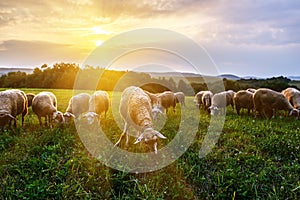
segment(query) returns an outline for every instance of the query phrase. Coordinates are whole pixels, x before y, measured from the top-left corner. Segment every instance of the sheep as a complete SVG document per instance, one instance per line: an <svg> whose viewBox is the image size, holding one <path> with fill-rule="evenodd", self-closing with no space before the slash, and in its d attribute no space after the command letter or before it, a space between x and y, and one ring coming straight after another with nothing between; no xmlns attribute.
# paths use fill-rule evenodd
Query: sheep
<svg viewBox="0 0 300 200"><path fill-rule="evenodd" d="M248 109L248 115L250 115L250 111L252 110L253 111L254 104L253 103L253 93L249 91L245 90L241 90L236 93L235 92L234 99L234 104L238 115L240 115L240 111L243 107L244 108Z"/></svg>
<svg viewBox="0 0 300 200"><path fill-rule="evenodd" d="M17 127L17 121L16 117L20 114L22 114L22 126L24 126L24 119L28 112L28 109L27 98L24 92L20 90L14 89L10 89L12 90L7 90L2 92L2 95L3 101L1 101L2 108L1 109L1 115L3 119L3 128L6 124L10 125L12 118L14 122L14 127Z"/></svg>
<svg viewBox="0 0 300 200"><path fill-rule="evenodd" d="M79 93L81 94L74 95L69 101L69 103L65 113L64 112L64 117L67 125L68 124L69 124L71 119L73 118L77 118L83 113L87 112L89 109L89 105L90 95L87 93Z"/></svg>
<svg viewBox="0 0 300 200"><path fill-rule="evenodd" d="M169 91L165 91L165 92L158 94L157 93L157 97L161 103L161 109L164 109L166 114L167 112L168 114L168 109L171 107L173 107L173 112L175 113L176 102L176 98L173 92Z"/></svg>
<svg viewBox="0 0 300 200"><path fill-rule="evenodd" d="M283 89L282 93L288 100L293 106L295 108L299 110L300 108L300 91L294 88L288 88L284 90Z"/></svg>
<svg viewBox="0 0 300 200"><path fill-rule="evenodd" d="M175 94L174 92L176 103L180 103L182 105L180 106L185 106L185 94L182 92L176 92Z"/></svg>
<svg viewBox="0 0 300 200"><path fill-rule="evenodd" d="M107 92L106 91L98 90L100 91L95 91L91 96L89 102L89 107L88 112L84 114L84 118L86 118L88 123L89 124L93 124L97 118L99 118L102 112L103 113L104 111L104 116L106 119L106 115L109 107L109 96Z"/></svg>
<svg viewBox="0 0 300 200"><path fill-rule="evenodd" d="M199 110L202 104L202 97L205 91L200 91L195 95L194 99L194 103Z"/></svg>
<svg viewBox="0 0 300 200"><path fill-rule="evenodd" d="M211 106L211 102L213 95L214 94L210 91L203 91L201 102L202 102L202 105L204 105L204 109L208 111L209 112L210 112L209 107Z"/></svg>
<svg viewBox="0 0 300 200"><path fill-rule="evenodd" d="M225 113L225 110L228 105L231 105L233 109L234 108L234 104L233 100L234 92L231 90L227 91L225 91L218 93L214 94L212 98L212 103L210 107L209 107L211 114L211 115L215 115L217 111L221 110L221 113Z"/></svg>
<svg viewBox="0 0 300 200"><path fill-rule="evenodd" d="M32 103L32 108L33 112L38 116L39 123L41 127L42 126L42 122L41 117L45 117L45 125L47 125L47 117L51 129L52 127L52 125L53 119L55 123L57 123L61 124L65 122L64 120L63 113L59 111L57 111L57 100L55 95L51 92L47 92L43 91L45 92L41 92L34 97Z"/></svg>
<svg viewBox="0 0 300 200"><path fill-rule="evenodd" d="M123 131L119 139L115 144L117 147L126 135L126 145L128 148L128 142L129 138L128 131L131 125L137 130L139 134L134 143L135 144L141 142L145 142L149 147L153 146L154 153L157 154L157 139L159 138L166 139L166 137L159 132L153 129L152 125L152 121L151 110L152 110L151 101L149 97L140 87L130 86L124 90L121 97L119 109L121 117L122 117L125 123Z"/></svg>
<svg viewBox="0 0 300 200"><path fill-rule="evenodd" d="M11 91L15 93L16 93L17 97L17 115L22 114L22 128L24 125L24 119L25 117L28 113L28 100L26 95L23 91L16 89L12 90Z"/></svg>
<svg viewBox="0 0 300 200"><path fill-rule="evenodd" d="M15 121L14 122L14 125L16 128L17 124L16 118L17 114L17 94L11 91L4 91L0 92L0 124L1 128L4 128L8 123L10 127L11 125L11 120Z"/></svg>
<svg viewBox="0 0 300 200"><path fill-rule="evenodd" d="M276 111L281 110L288 111L290 116L294 116L299 119L299 110L295 109L289 102L285 96L282 93L274 91L270 89L264 88L260 88L254 93L253 97L254 107L254 112L256 117L256 111L258 111L262 116L266 118L270 118L274 116Z"/></svg>
<svg viewBox="0 0 300 200"><path fill-rule="evenodd" d="M35 94L31 93L27 93L26 95L28 103L28 107L30 107L32 105L32 101L35 96Z"/></svg>

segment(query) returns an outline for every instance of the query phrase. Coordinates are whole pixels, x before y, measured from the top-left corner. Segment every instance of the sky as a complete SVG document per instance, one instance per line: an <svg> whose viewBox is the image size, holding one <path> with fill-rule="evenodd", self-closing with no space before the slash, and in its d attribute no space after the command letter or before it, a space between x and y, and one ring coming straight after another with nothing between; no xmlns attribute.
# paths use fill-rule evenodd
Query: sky
<svg viewBox="0 0 300 200"><path fill-rule="evenodd" d="M11 0L9 1L0 1L0 67L39 67L45 64L51 65L60 62L69 62L81 64L86 61L94 50L122 33L134 30L146 28L166 29L185 36L192 40L204 49L213 61L220 74L234 74L240 76L270 77L277 76L300 76L300 1L294 0L158 0L58 0L45 1L25 0ZM139 58L139 65L144 66L151 62L151 57L160 57L152 62L158 66L177 67L177 70L190 71L183 65L179 68L180 62L170 56L165 56L156 52L156 55L148 54L138 55L131 59L126 58L129 69L131 60ZM147 62L143 64L143 57L147 57Z"/></svg>

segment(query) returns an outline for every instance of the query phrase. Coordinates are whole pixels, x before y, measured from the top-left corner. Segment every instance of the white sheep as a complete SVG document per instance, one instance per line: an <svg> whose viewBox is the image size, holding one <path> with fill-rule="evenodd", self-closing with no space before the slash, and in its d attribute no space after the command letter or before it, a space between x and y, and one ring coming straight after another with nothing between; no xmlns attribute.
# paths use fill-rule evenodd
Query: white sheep
<svg viewBox="0 0 300 200"><path fill-rule="evenodd" d="M52 129L52 125L53 119L55 123L64 123L64 120L63 113L59 111L57 111L57 100L55 95L51 92L41 92L35 96L32 103L32 108L33 112L37 115L39 120L40 126L42 126L42 124L41 117L45 117L45 125L47 125L47 117L50 126Z"/></svg>
<svg viewBox="0 0 300 200"><path fill-rule="evenodd" d="M88 111L83 117L87 119L88 124L92 124L102 115L100 114L104 112L104 116L106 119L106 115L109 107L109 96L107 92L106 91L98 90L100 91L95 91L91 96L89 102L89 107Z"/></svg>
<svg viewBox="0 0 300 200"><path fill-rule="evenodd" d="M260 88L254 93L253 97L254 107L254 112L256 117L256 111L258 111L263 117L268 118L266 117L272 118L270 117L275 116L276 111L281 110L288 111L290 116L294 116L299 119L299 110L298 110L294 108L293 107L282 93L274 91L270 89L266 88Z"/></svg>
<svg viewBox="0 0 300 200"><path fill-rule="evenodd" d="M213 93L210 91L203 91L202 96L202 100L201 98L202 105L205 107L203 108L209 112L210 111L209 108L211 106L212 96L213 98Z"/></svg>
<svg viewBox="0 0 300 200"><path fill-rule="evenodd" d="M295 108L299 110L300 108L300 91L294 88L288 88L284 90L283 89L282 93L288 100L293 106Z"/></svg>
<svg viewBox="0 0 300 200"><path fill-rule="evenodd" d="M228 105L231 105L233 109L234 108L234 104L233 100L234 92L231 90L227 91L225 91L218 93L214 94L212 98L212 104L209 108L211 113L211 115L215 115L217 111L219 111L223 114L225 114L225 110Z"/></svg>
<svg viewBox="0 0 300 200"><path fill-rule="evenodd" d="M69 101L69 103L65 113L64 112L64 117L67 125L70 121L72 118L77 118L83 113L87 112L89 109L89 105L90 95L87 93L79 93L81 94L74 95Z"/></svg>
<svg viewBox="0 0 300 200"><path fill-rule="evenodd" d="M253 111L254 104L253 103L253 93L249 91L245 90L241 90L236 93L235 92L234 99L234 104L238 115L240 115L240 110L243 108L248 109L248 115L250 115L250 111Z"/></svg>
<svg viewBox="0 0 300 200"><path fill-rule="evenodd" d="M1 128L4 128L8 123L10 127L11 125L11 120L15 121L14 122L14 125L16 128L17 124L16 118L17 114L17 95L14 93L10 91L1 91L0 94L0 124Z"/></svg>
<svg viewBox="0 0 300 200"><path fill-rule="evenodd" d="M139 87L132 86L125 89L122 94L119 107L120 113L125 123L124 128L119 140L116 142L115 146L119 145L119 144L126 135L126 146L128 146L129 137L128 132L131 125L137 130L139 134L134 143L135 144L141 142L145 142L149 147L153 146L154 153L157 154L157 138L167 139L161 133L153 129L152 124L152 115L151 117L152 110L151 101L148 95Z"/></svg>
<svg viewBox="0 0 300 200"><path fill-rule="evenodd" d="M174 92L176 103L180 103L181 106L185 106L185 94L182 92L176 92L175 94Z"/></svg>

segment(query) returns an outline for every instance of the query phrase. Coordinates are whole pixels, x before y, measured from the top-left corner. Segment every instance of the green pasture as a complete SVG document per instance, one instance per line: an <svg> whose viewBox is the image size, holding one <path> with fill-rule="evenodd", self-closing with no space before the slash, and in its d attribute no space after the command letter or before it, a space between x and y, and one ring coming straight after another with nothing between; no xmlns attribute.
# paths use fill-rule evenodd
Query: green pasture
<svg viewBox="0 0 300 200"><path fill-rule="evenodd" d="M0 133L0 199L300 199L300 120L278 116L272 119L256 119L245 114L238 116L232 109L228 108L226 119L220 136L212 151L204 157L200 158L199 153L210 122L210 117L204 110L196 111L193 102L193 97L186 97L186 111L190 113L189 120L199 120L196 135L192 143L183 155L173 163L159 170L147 173L133 174L115 170L105 165L94 157L85 147L78 134L74 124L66 127L56 127L52 129L44 127L40 127L37 118L30 109L23 128L19 125L17 129L6 129ZM110 93L110 96L113 100L106 119L101 119L101 127L113 144L117 141L122 131L123 122L118 114L117 103L121 93ZM155 124L168 139L159 141L158 149L168 145L177 133L181 117L179 104L175 113L169 112L166 119L162 118ZM64 112L74 91L70 90L50 89L58 98L58 110ZM135 139L131 137L128 151L143 152L147 150L141 145L133 145ZM46 89L21 89L27 93L37 93Z"/></svg>

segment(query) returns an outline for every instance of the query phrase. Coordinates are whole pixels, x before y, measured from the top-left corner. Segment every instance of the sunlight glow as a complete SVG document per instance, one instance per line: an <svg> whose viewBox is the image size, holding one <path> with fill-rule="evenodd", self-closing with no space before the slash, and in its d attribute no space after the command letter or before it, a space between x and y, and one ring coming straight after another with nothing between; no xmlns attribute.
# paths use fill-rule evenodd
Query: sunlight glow
<svg viewBox="0 0 300 200"><path fill-rule="evenodd" d="M96 40L95 43L96 46L101 46L103 43L103 41L101 40Z"/></svg>
<svg viewBox="0 0 300 200"><path fill-rule="evenodd" d="M107 35L111 34L111 32L103 30L102 28L98 27L93 27L92 30L93 34L100 34Z"/></svg>

